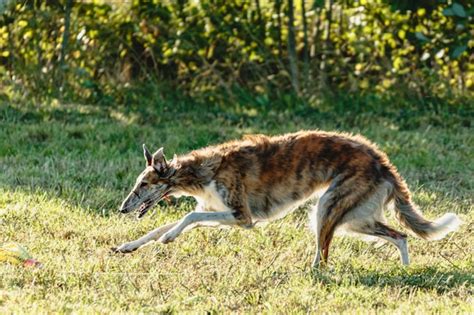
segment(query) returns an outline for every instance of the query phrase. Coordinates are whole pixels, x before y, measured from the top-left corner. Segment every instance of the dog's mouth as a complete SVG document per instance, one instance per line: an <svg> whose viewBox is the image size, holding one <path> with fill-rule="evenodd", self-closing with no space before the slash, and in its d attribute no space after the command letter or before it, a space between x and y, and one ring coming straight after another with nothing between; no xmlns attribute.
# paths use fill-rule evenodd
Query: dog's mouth
<svg viewBox="0 0 474 315"><path fill-rule="evenodd" d="M171 191L166 191L160 198L150 199L145 201L138 207L137 212L138 213L137 216L139 219L143 217L153 206L161 200L164 199L168 200L168 196L170 192Z"/></svg>
<svg viewBox="0 0 474 315"><path fill-rule="evenodd" d="M142 218L149 210L152 206L152 204L150 203L145 202L140 205L140 206L137 210L137 216L138 218Z"/></svg>

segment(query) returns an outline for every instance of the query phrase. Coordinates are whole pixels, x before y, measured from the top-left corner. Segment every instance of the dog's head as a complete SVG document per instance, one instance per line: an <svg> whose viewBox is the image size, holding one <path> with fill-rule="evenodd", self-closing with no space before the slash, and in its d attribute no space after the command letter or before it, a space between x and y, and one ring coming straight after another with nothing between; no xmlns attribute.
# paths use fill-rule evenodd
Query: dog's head
<svg viewBox="0 0 474 315"><path fill-rule="evenodd" d="M175 155L172 161L167 161L163 153L163 148L161 148L152 155L148 150L144 144L143 146L143 150L146 163L146 169L139 175L133 188L129 194L122 203L120 209L121 213L128 213L136 209L140 212L137 216L141 217L155 204L173 192L174 184L174 177L176 170L177 159Z"/></svg>

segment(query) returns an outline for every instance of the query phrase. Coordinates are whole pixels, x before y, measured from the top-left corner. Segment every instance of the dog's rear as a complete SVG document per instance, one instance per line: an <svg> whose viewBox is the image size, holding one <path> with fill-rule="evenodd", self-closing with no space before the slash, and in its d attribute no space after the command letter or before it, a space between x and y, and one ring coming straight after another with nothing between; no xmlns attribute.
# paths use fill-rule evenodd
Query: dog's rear
<svg viewBox="0 0 474 315"><path fill-rule="evenodd" d="M456 215L448 214L433 222L424 219L412 203L409 191L405 183L386 155L372 143L363 137L337 133L317 132L301 132L277 137L254 136L245 138L247 142L234 143L235 147L226 149L226 159L219 170L224 176L217 174L216 179L231 187L237 177L243 182L250 213L249 221L274 219L282 216L302 203L314 197L316 192L322 188L327 187L310 216L317 239L317 253L314 264L319 264L321 259L327 260L331 241L336 230L343 226L349 232L379 237L392 243L400 250L402 263L409 264L406 235L388 226L384 216L383 209L389 202L394 201L397 217L402 225L423 239L439 239L457 228L460 222Z"/></svg>
<svg viewBox="0 0 474 315"><path fill-rule="evenodd" d="M318 265L322 259L327 261L331 241L336 230L341 228L352 233L381 238L395 245L399 250L403 264L409 264L409 259L406 235L394 229L387 225L383 210L387 204L393 201L397 220L406 228L411 231L417 236L427 240L434 240L443 238L446 234L457 229L461 222L455 214L449 213L433 222L426 220L417 209L411 200L411 196L406 184L384 153L379 150L374 144L362 137L336 134L328 134L331 145L327 148L329 156L335 157L336 171L331 180L330 186L313 209L311 216L312 226L317 238L317 253L314 264Z"/></svg>

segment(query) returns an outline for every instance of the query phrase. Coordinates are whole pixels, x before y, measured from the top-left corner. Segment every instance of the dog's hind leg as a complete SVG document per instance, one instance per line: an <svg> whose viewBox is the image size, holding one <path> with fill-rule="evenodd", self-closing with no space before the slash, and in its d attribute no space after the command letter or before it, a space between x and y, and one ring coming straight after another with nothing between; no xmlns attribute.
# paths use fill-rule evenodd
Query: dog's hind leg
<svg viewBox="0 0 474 315"><path fill-rule="evenodd" d="M394 244L400 252L401 260L404 265L409 265L409 260L407 238L406 234L404 234L386 225L386 221L383 214L383 208L386 203L388 195L392 188L391 184L387 182L382 182L371 196L357 206L344 217L341 225L344 230L364 236L377 237Z"/></svg>
<svg viewBox="0 0 474 315"><path fill-rule="evenodd" d="M310 215L311 226L316 236L316 254L312 264L313 268L317 268L322 264L328 263L329 249L335 231L339 224L340 220L344 213L350 210L352 206L345 198L338 199L334 194L332 189L329 189L320 199L317 205L313 209Z"/></svg>
<svg viewBox="0 0 474 315"><path fill-rule="evenodd" d="M376 222L374 229L374 235L375 235L394 244L398 249L400 253L401 261L403 265L409 265L409 257L408 248L407 235L396 230L380 222Z"/></svg>
<svg viewBox="0 0 474 315"><path fill-rule="evenodd" d="M328 195L323 195L318 201L318 203L313 206L311 211L309 215L311 228L316 237L316 251L314 259L312 265L314 269L321 265L322 261L321 260L323 252L323 245L320 241L320 232L324 218L326 214L326 208L323 206L327 199L328 199Z"/></svg>
<svg viewBox="0 0 474 315"><path fill-rule="evenodd" d="M376 221L372 222L365 222L361 224L353 224L346 230L359 234L372 236L376 236L391 243L397 247L400 253L401 261L403 265L408 265L409 263L408 245L407 240L407 235L396 230L390 227L383 223Z"/></svg>
<svg viewBox="0 0 474 315"><path fill-rule="evenodd" d="M313 228L317 239L317 247L316 256L313 262L313 268L317 268L322 263L327 263L329 254L329 248L335 232L340 225L347 221L346 218L353 214L351 220L360 218L353 215L373 218L378 216L375 212L376 208L368 207L359 208L361 204L365 204L368 200L376 200L376 204L380 204L387 194L387 187L384 185L378 189L374 189L374 182L367 182L364 174L352 173L348 172L340 175L334 179L327 191L323 195L319 201L316 211L313 211L311 216ZM360 209L365 211L354 211Z"/></svg>

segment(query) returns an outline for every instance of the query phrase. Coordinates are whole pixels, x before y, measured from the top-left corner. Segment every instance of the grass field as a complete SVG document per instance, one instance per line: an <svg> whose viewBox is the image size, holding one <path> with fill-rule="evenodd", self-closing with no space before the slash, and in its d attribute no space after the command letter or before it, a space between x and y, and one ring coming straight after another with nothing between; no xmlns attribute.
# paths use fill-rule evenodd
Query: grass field
<svg viewBox="0 0 474 315"><path fill-rule="evenodd" d="M29 269L0 263L0 313L21 313L68 312L91 313L196 311L290 313L325 312L380 313L474 313L474 212L473 202L474 180L474 132L469 122L472 116L454 118L444 113L379 114L349 113L336 115L309 109L260 112L255 108L224 111L195 109L181 110L163 106L142 106L130 112L124 109L62 104L36 108L2 104L0 111L0 243L19 242L44 264L43 269ZM412 263L407 269L400 265L397 250L387 245L378 248L354 239L337 238L333 244L329 267L312 274L310 268L315 246L304 208L263 228L251 230L231 229L227 230L195 229L168 245L154 244L129 255L111 254L109 248L138 237L155 227L179 218L194 206L191 200L180 200L170 205L160 204L154 213L141 220L115 212L144 165L140 144L145 142L151 150L163 145L168 156L251 133L277 133L314 128L360 132L380 145L389 155L407 181L426 217L434 218L448 211L457 213L465 223L459 231L440 241L430 243L413 238L409 240Z"/></svg>

